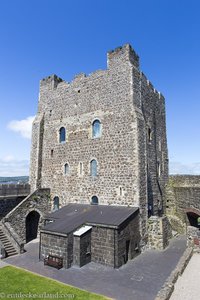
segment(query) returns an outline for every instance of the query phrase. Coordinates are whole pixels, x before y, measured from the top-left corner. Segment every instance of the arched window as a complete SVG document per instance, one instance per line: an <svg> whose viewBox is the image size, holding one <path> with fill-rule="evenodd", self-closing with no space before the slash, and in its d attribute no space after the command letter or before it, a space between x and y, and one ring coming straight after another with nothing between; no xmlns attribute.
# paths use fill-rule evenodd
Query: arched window
<svg viewBox="0 0 200 300"><path fill-rule="evenodd" d="M92 136L93 138L97 138L101 136L101 124L99 120L95 120L92 124Z"/></svg>
<svg viewBox="0 0 200 300"><path fill-rule="evenodd" d="M59 131L59 139L60 143L62 143L66 141L66 131L64 127L61 127Z"/></svg>
<svg viewBox="0 0 200 300"><path fill-rule="evenodd" d="M53 210L55 211L59 209L59 197L57 196L55 196L53 202Z"/></svg>
<svg viewBox="0 0 200 300"><path fill-rule="evenodd" d="M94 158L90 163L90 175L93 177L97 176L97 162Z"/></svg>
<svg viewBox="0 0 200 300"><path fill-rule="evenodd" d="M64 171L65 175L68 174L69 174L69 164L67 162L64 166Z"/></svg>
<svg viewBox="0 0 200 300"><path fill-rule="evenodd" d="M96 196L92 196L91 200L91 204L97 205L98 203L98 197Z"/></svg>

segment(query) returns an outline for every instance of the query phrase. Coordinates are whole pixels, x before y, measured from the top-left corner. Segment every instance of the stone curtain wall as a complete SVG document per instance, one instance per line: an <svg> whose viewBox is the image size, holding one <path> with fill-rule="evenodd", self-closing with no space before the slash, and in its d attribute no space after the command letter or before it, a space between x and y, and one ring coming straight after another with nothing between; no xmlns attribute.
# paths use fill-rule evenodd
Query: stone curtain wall
<svg viewBox="0 0 200 300"><path fill-rule="evenodd" d="M15 198L10 198L12 199L6 198L8 199L3 198L5 199L0 199L0 220L4 217L15 207L26 197L17 197Z"/></svg>
<svg viewBox="0 0 200 300"><path fill-rule="evenodd" d="M39 229L43 222L43 218L44 214L49 213L51 208L50 197L50 193L49 189L40 189L38 190L37 190L26 198L17 206L4 218L2 219L3 223L9 223L9 224L23 241L26 242L26 218L30 212L35 211L36 211L40 214L40 218Z"/></svg>
<svg viewBox="0 0 200 300"><path fill-rule="evenodd" d="M0 184L0 199L4 197L12 197L23 196L27 196L30 192L30 185L28 184Z"/></svg>
<svg viewBox="0 0 200 300"><path fill-rule="evenodd" d="M0 187L0 220L7 214L25 198L30 192L30 185L28 184L1 184Z"/></svg>
<svg viewBox="0 0 200 300"><path fill-rule="evenodd" d="M173 229L179 232L184 232L186 228L185 224L188 223L186 212L187 210L194 209L200 210L200 176L186 175L179 175L175 176L169 176L169 181L166 192L166 212L172 225Z"/></svg>

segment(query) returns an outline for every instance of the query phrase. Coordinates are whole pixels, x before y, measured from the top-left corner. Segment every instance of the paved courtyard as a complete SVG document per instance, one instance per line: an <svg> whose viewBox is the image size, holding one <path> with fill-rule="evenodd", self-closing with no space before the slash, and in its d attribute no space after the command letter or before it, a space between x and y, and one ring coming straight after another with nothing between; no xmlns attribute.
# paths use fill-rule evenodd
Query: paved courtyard
<svg viewBox="0 0 200 300"><path fill-rule="evenodd" d="M44 266L43 262L38 260L38 249L39 245L37 240L33 241L26 245L27 252L23 254L7 258L3 261L13 265L15 265L31 271L60 281L89 291L105 295L118 300L153 300L167 278L178 262L186 247L186 240L184 236L180 236L171 240L169 247L163 251L149 250L130 261L125 265L118 269L114 269L109 267L100 265L95 263L91 263L81 268L75 267L68 269L62 269L58 270L48 266Z"/></svg>

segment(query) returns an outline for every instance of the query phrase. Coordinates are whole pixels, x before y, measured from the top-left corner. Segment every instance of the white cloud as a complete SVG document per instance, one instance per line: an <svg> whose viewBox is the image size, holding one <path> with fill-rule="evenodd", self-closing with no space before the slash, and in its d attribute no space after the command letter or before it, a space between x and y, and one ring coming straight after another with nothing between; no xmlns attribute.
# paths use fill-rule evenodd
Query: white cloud
<svg viewBox="0 0 200 300"><path fill-rule="evenodd" d="M25 119L21 120L14 120L10 122L9 121L8 128L11 130L20 133L21 136L28 139L31 139L32 125L33 121L35 117L36 116L30 116Z"/></svg>
<svg viewBox="0 0 200 300"><path fill-rule="evenodd" d="M185 174L196 175L200 175L200 162L187 164L185 163L178 162L172 161L170 161L169 166L169 173L172 174Z"/></svg>
<svg viewBox="0 0 200 300"><path fill-rule="evenodd" d="M0 176L4 177L9 176L7 177L18 176L28 176L29 174L29 161L27 160L15 160L12 156L12 160L10 155L10 160L8 159L9 157L5 157L0 159Z"/></svg>
<svg viewBox="0 0 200 300"><path fill-rule="evenodd" d="M10 155L7 155L1 159L3 160L1 161L5 162L9 162L14 160L14 156Z"/></svg>

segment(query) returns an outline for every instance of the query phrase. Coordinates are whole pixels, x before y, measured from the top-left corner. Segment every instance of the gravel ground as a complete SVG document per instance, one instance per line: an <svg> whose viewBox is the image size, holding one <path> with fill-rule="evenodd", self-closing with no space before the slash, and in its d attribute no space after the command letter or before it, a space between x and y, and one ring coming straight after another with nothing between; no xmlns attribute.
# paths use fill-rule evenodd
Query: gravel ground
<svg viewBox="0 0 200 300"><path fill-rule="evenodd" d="M173 294L170 298L170 300L196 300L200 299L200 254L195 253L191 258L185 270L182 275L178 279L175 285Z"/></svg>

